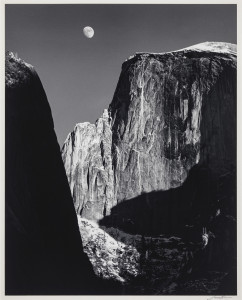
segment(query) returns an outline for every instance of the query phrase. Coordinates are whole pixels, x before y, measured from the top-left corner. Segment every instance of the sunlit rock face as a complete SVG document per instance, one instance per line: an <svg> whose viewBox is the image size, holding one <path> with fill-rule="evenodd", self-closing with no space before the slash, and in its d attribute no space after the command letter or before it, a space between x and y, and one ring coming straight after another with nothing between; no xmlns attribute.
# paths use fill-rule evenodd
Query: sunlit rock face
<svg viewBox="0 0 242 300"><path fill-rule="evenodd" d="M166 191L177 188L183 185L192 167L196 165L203 165L212 170L213 175L219 177L229 168L235 165L236 113L236 45L210 42L197 45L177 51L166 53L138 53L124 62L122 66L122 70L113 99L107 112L93 125L87 123L77 124L73 132L67 138L62 150L62 155L72 193L77 211L81 216L91 219L97 220L110 214L112 208L124 201L155 191Z"/></svg>
<svg viewBox="0 0 242 300"><path fill-rule="evenodd" d="M87 218L97 220L106 215L115 204L113 195L114 195L113 173L112 160L112 153L111 149L112 145L112 134L109 115L107 110L105 110L101 118L97 120L96 124L82 123L76 125L73 132L69 134L62 150L62 155L74 202L77 213Z"/></svg>

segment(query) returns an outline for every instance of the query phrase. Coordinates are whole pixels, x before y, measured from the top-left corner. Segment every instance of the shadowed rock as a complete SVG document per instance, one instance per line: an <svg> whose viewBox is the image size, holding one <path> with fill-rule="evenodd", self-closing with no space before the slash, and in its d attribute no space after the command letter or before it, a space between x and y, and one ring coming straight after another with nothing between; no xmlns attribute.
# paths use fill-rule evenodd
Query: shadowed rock
<svg viewBox="0 0 242 300"><path fill-rule="evenodd" d="M5 224L6 234L5 247L6 295L71 294L99 294L100 290L90 263L83 249L73 202L60 153L60 149L56 137L51 112L45 93L39 78L33 67L17 58L11 53L7 53L6 58L6 138L5 142L6 158L6 217Z"/></svg>

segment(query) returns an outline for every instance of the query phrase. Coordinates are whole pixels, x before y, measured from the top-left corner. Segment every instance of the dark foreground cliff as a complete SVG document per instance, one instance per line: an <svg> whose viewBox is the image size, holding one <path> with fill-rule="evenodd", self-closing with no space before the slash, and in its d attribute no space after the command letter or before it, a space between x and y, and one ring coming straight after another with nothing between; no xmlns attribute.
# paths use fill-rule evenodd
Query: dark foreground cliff
<svg viewBox="0 0 242 300"><path fill-rule="evenodd" d="M214 288L213 292L201 291L196 287L196 276L205 276L209 280L208 272L223 272L232 280L227 280L226 293L236 294L236 90L237 62L236 45L224 43L208 42L177 51L166 53L138 53L123 63L120 78L111 104L95 124L81 123L76 125L73 132L69 134L62 149L62 155L76 210L80 216L97 222L108 232L108 228L118 228L130 234L146 237L159 237L162 233L170 236L175 235L194 245L194 250L188 250L187 266L179 273L179 288L172 293L218 294L218 287ZM162 287L159 294L169 293L167 287ZM146 246L143 256L150 250ZM192 283L189 288L189 279Z"/></svg>
<svg viewBox="0 0 242 300"><path fill-rule="evenodd" d="M5 294L10 295L32 295L93 294L108 293L107 289L101 291L100 286L95 276L91 265L83 249L73 202L61 157L60 150L56 137L50 108L40 80L33 67L17 58L11 53L6 54L6 133L5 147L6 159L6 172L5 251L5 279L6 287Z"/></svg>

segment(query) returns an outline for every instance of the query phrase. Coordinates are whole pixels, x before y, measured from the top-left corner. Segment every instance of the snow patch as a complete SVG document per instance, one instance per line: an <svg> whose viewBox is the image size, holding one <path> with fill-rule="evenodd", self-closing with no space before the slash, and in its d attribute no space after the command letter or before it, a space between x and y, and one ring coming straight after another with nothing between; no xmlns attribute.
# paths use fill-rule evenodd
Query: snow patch
<svg viewBox="0 0 242 300"><path fill-rule="evenodd" d="M94 271L97 276L108 279L113 279L120 282L126 282L130 279L136 277L139 273L139 263L140 255L135 247L116 240L106 232L102 229L94 222L81 217L77 214L79 228L82 239L84 250L93 266Z"/></svg>

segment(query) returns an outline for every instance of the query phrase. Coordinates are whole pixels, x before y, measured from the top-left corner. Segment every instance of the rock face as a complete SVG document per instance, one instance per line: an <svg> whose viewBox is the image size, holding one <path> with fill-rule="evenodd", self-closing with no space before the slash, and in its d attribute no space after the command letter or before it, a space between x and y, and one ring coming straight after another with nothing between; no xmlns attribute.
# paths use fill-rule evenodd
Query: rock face
<svg viewBox="0 0 242 300"><path fill-rule="evenodd" d="M11 53L7 53L6 58L6 158L6 216L5 227L6 231L5 250L5 279L6 287L5 294L10 295L94 294L98 293L94 273L86 255L84 254L75 211L59 148L56 137L50 108L43 88L39 78L32 66L17 58Z"/></svg>
<svg viewBox="0 0 242 300"><path fill-rule="evenodd" d="M87 218L96 220L100 219L108 213L115 204L113 197L114 193L114 179L112 163L112 134L109 115L107 110L105 110L102 117L97 120L96 124L82 123L76 125L73 132L69 134L62 150L62 153L67 176L73 196L75 207L78 214L83 215Z"/></svg>
<svg viewBox="0 0 242 300"><path fill-rule="evenodd" d="M172 222L178 227L189 222L193 226L199 218L199 224L204 226L220 211L235 215L235 198L236 114L236 45L224 43L208 42L174 52L158 54L154 53L138 53L123 63L120 78L112 101L109 107L95 125L87 123L77 124L73 132L69 134L62 149L62 156L77 212L83 217L98 221L103 218L114 224L117 216L119 215L119 225L123 222L127 224L136 223L148 229L144 219L152 219L153 225L149 225L151 230L162 231L165 225L160 223L162 213L168 225ZM135 216L142 211L139 221ZM223 196L222 189L226 190L227 196ZM175 220L182 214L180 222ZM224 175L231 179L224 181ZM144 200L139 202L139 196ZM126 203L130 205L123 209ZM119 214L120 208L123 214ZM146 216L149 211L150 217Z"/></svg>

